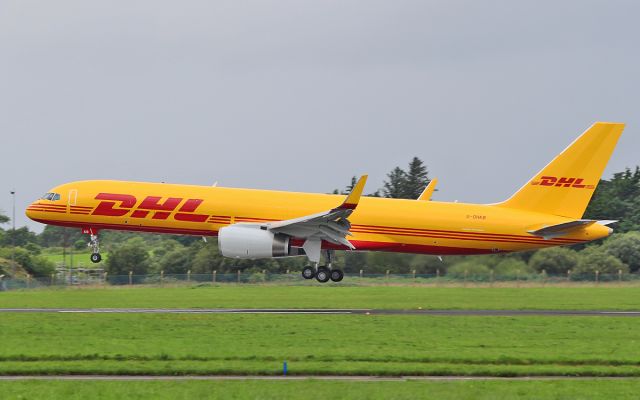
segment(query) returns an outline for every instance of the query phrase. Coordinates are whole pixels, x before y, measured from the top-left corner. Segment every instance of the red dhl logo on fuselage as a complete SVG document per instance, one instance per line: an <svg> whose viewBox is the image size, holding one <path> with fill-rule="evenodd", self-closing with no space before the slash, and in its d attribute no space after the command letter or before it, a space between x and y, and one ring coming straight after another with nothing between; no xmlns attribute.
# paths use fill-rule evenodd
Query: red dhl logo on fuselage
<svg viewBox="0 0 640 400"><path fill-rule="evenodd" d="M205 214L196 214L195 212L204 200L200 199L189 199L170 197L164 199L158 196L148 196L136 207L137 200L135 196L126 194L100 193L94 198L101 201L91 214L94 215L121 217L131 213L128 217L135 218L147 218L151 213L151 218L157 220L167 220L175 210L179 211L173 215L174 220L190 222L206 222L210 215Z"/></svg>
<svg viewBox="0 0 640 400"><path fill-rule="evenodd" d="M593 189L596 187L593 185L586 185L581 183L585 180L582 178L558 177L548 176L542 176L539 181L532 181L531 184L533 185L548 186L563 187L580 188L589 189Z"/></svg>

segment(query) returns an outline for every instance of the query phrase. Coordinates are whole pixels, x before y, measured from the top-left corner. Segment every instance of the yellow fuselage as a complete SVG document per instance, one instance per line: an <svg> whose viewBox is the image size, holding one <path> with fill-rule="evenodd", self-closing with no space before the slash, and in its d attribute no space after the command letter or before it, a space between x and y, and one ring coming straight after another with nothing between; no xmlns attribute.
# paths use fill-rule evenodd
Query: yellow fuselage
<svg viewBox="0 0 640 400"><path fill-rule="evenodd" d="M106 181L79 181L58 186L50 191L61 194L59 200L38 200L29 206L26 213L29 218L47 224L76 227L94 231L108 229L211 236L215 236L222 227L235 223L280 221L305 216L334 208L344 200L344 196L335 195L154 183ZM572 219L550 215L513 209L495 205L487 205L363 197L350 218L353 236L347 237L357 250L373 250L444 255L449 254L480 254L528 250L542 247L574 244L609 236L610 228L594 224L563 237L548 240L531 235L528 231L566 222ZM301 246L303 241L292 238L292 246ZM325 242L323 248L342 248Z"/></svg>

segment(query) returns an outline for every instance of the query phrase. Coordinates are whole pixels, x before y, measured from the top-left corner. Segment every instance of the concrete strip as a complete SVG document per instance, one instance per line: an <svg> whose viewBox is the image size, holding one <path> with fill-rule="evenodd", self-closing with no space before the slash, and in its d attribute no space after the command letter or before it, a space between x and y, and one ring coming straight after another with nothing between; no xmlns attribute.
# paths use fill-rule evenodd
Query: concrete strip
<svg viewBox="0 0 640 400"><path fill-rule="evenodd" d="M242 309L222 308L200 309L144 308L0 308L0 313L88 313L92 314L107 313L173 314L345 314L368 315L405 315L428 316L553 316L561 317L574 316L598 316L621 317L640 317L640 311L592 310L414 310L349 309Z"/></svg>

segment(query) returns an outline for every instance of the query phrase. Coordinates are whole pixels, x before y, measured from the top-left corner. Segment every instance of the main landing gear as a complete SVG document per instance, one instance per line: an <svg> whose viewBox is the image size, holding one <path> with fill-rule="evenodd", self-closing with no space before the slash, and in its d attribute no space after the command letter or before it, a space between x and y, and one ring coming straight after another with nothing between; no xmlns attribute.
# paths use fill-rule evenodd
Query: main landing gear
<svg viewBox="0 0 640 400"><path fill-rule="evenodd" d="M321 283L325 283L331 280L334 282L339 282L343 280L344 274L342 270L332 268L332 260L334 252L333 250L327 250L326 255L327 265L319 266L317 262L313 267L311 266L306 266L302 271L302 275L304 279L312 279L315 277L317 281Z"/></svg>
<svg viewBox="0 0 640 400"><path fill-rule="evenodd" d="M92 255L91 253L90 260L94 263L98 263L102 260L101 255L99 252L99 240L97 235L92 232L90 234L90 241L88 245L92 250Z"/></svg>

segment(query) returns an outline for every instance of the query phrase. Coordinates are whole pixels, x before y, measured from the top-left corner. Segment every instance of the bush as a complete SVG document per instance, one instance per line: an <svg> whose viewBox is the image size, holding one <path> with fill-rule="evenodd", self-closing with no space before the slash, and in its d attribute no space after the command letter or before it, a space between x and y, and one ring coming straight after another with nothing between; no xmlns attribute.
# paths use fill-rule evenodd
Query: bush
<svg viewBox="0 0 640 400"><path fill-rule="evenodd" d="M534 270L539 273L544 270L548 274L566 274L567 270L572 270L577 266L579 258L577 252L567 248L557 247L552 247L539 250L529 259L529 266Z"/></svg>
<svg viewBox="0 0 640 400"><path fill-rule="evenodd" d="M25 248L16 247L14 255L15 257L15 262L21 265L26 272L36 277L49 276L55 269L55 264L44 257L30 254ZM0 257L7 259L12 259L12 249L8 248L2 248L0 251Z"/></svg>
<svg viewBox="0 0 640 400"><path fill-rule="evenodd" d="M472 261L463 261L452 266L448 268L447 272L447 276L452 278L461 279L465 277L465 270L466 272L466 278L473 280L475 279L480 280L488 279L491 273L491 271L489 267L483 264Z"/></svg>
<svg viewBox="0 0 640 400"><path fill-rule="evenodd" d="M640 270L640 232L627 232L629 233L616 234L607 239L604 244L604 248L610 255L614 256L628 266L631 272L634 272Z"/></svg>
<svg viewBox="0 0 640 400"><path fill-rule="evenodd" d="M596 270L601 274L617 274L620 269L624 274L629 272L628 266L614 256L610 254L603 248L605 246L592 246L581 252L579 262L575 270L575 274L586 275L595 275Z"/></svg>
<svg viewBox="0 0 640 400"><path fill-rule="evenodd" d="M535 273L535 270L522 260L511 258L505 258L497 264L494 268L495 277L498 279L513 279L522 278L528 275L531 275Z"/></svg>

